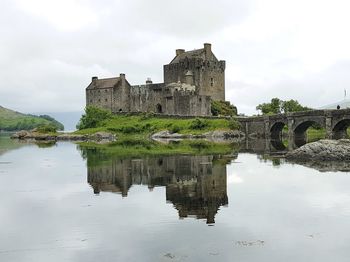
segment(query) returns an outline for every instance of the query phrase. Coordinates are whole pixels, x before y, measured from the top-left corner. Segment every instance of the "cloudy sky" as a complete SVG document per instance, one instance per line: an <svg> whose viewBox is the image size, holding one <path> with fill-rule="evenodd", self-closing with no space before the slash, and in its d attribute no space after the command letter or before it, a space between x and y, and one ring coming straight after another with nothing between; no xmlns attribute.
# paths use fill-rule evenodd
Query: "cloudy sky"
<svg viewBox="0 0 350 262"><path fill-rule="evenodd" d="M249 114L255 113L255 106L272 98L295 99L308 106L317 107L344 99L344 88L350 90L350 50L349 17L350 2L346 0L197 0L147 0L131 0L127 1L109 0L1 0L0 21L0 105L24 112L62 112L83 110L85 102L85 88L89 83L92 76L109 77L124 73L131 84L142 84L148 76L155 82L162 82L162 65L171 61L177 47L189 50L201 48L204 42L212 43L212 48L219 60L226 60L226 99L238 106L239 112Z"/></svg>

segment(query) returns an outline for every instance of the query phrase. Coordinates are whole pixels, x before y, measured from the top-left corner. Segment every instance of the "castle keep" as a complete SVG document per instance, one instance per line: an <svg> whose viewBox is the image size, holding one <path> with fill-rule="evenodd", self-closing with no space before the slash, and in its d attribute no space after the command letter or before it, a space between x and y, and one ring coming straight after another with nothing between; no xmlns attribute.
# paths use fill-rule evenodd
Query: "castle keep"
<svg viewBox="0 0 350 262"><path fill-rule="evenodd" d="M203 48L187 52L183 49L177 49L175 58L168 64L163 66L164 79L164 83L154 83L148 78L145 85L130 85L123 73L119 77L100 79L96 77L92 77L92 81L86 89L86 105L93 105L110 110L115 113L120 112L154 112L159 114L172 115L197 116L206 116L211 115L211 100L225 100L225 61L220 61L216 58L211 49L211 44L206 43Z"/></svg>

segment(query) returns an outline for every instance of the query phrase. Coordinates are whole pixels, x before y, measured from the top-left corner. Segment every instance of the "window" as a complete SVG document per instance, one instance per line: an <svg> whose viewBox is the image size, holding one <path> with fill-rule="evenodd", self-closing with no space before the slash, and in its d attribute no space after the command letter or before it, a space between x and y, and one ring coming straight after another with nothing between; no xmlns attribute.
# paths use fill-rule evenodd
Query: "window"
<svg viewBox="0 0 350 262"><path fill-rule="evenodd" d="M98 102L101 102L100 98L99 100L98 98Z"/></svg>
<svg viewBox="0 0 350 262"><path fill-rule="evenodd" d="M108 102L108 99L105 99L105 102Z"/></svg>
<svg viewBox="0 0 350 262"><path fill-rule="evenodd" d="M90 103L93 103L93 101L94 100L90 99Z"/></svg>
<svg viewBox="0 0 350 262"><path fill-rule="evenodd" d="M213 86L214 84L214 78L211 78L211 82L210 85Z"/></svg>

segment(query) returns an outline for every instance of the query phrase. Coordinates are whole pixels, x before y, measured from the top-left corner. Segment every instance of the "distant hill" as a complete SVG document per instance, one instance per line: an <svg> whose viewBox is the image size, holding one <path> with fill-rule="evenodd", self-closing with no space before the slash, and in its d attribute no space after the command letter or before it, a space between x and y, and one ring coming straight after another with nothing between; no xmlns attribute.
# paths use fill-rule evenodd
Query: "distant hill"
<svg viewBox="0 0 350 262"><path fill-rule="evenodd" d="M30 130L37 127L45 125L53 125L59 130L63 130L64 126L59 122L53 118L47 115L42 115L38 116L29 114L25 114L8 109L0 106L0 130L10 131L23 130Z"/></svg>
<svg viewBox="0 0 350 262"><path fill-rule="evenodd" d="M45 111L43 112L35 112L32 114L39 115L49 115L55 118L55 119L63 124L65 128L65 131L74 131L76 130L76 126L79 121L81 117L84 112L82 111L61 112L49 112Z"/></svg>
<svg viewBox="0 0 350 262"><path fill-rule="evenodd" d="M350 108L350 99L345 99L343 100L342 100L338 102L331 104L321 107L319 108L322 109L337 109L338 104L341 110L342 109Z"/></svg>

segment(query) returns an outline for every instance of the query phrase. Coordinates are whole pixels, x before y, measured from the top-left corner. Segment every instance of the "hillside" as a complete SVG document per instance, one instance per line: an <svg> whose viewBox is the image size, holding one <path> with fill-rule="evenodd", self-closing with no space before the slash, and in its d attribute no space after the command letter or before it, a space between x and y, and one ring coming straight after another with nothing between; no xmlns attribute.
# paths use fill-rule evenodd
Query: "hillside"
<svg viewBox="0 0 350 262"><path fill-rule="evenodd" d="M37 127L42 126L55 126L59 130L63 130L64 126L59 122L53 118L47 115L36 116L34 115L20 113L0 106L0 130L10 131L23 130L30 130Z"/></svg>

